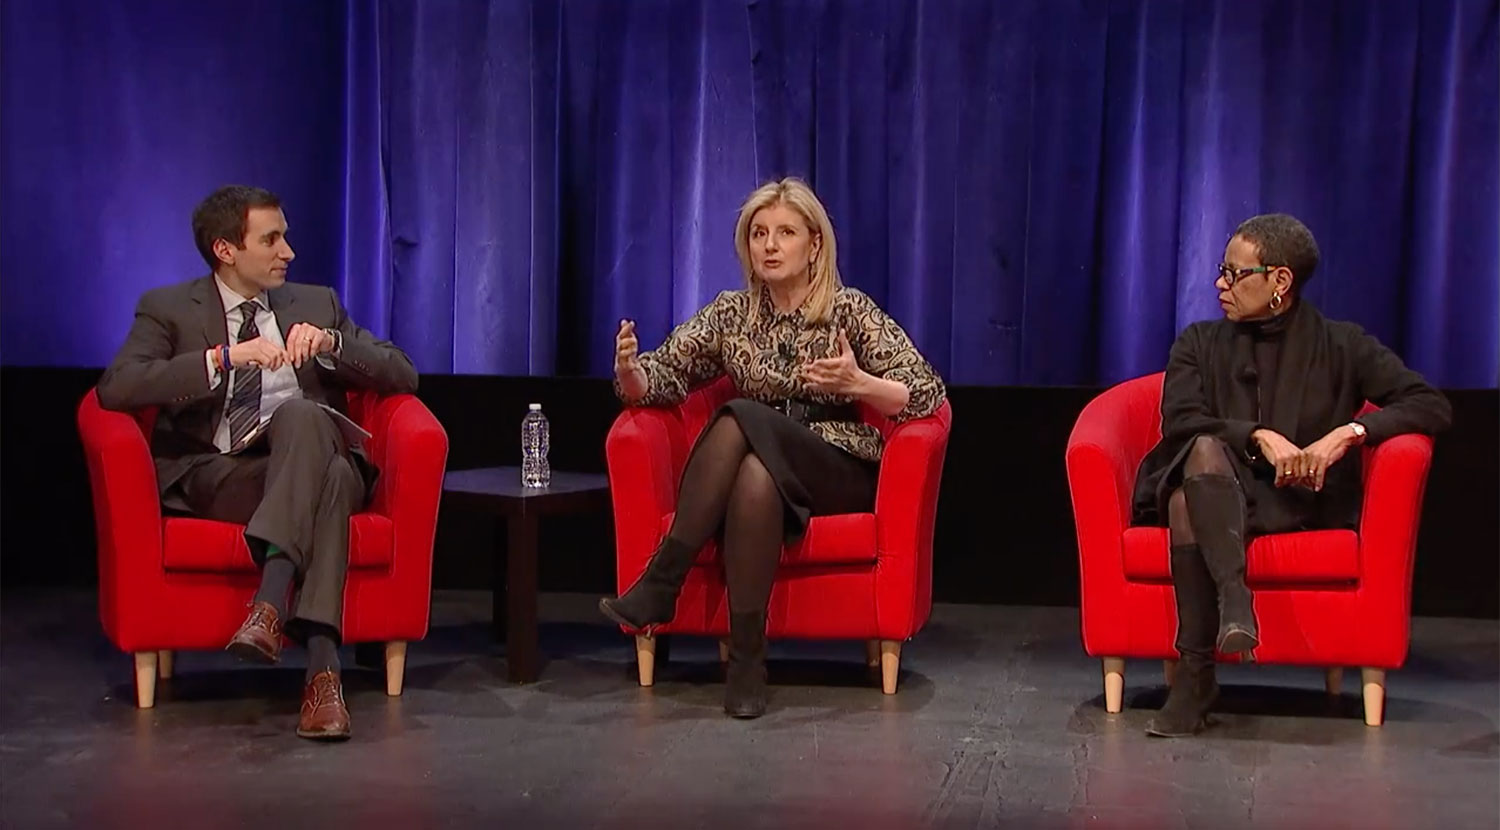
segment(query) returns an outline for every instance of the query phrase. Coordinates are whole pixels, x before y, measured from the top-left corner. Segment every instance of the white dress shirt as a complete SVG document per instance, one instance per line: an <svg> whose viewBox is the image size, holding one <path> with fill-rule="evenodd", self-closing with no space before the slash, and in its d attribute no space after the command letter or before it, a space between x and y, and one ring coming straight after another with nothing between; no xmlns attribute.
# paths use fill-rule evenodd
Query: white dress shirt
<svg viewBox="0 0 1500 830"><path fill-rule="evenodd" d="M275 370L247 369L261 372L261 400L259 417L262 424L269 420L279 406L290 400L303 397L294 366L288 363ZM243 315L240 306L248 300L236 293L215 274L214 279L225 310L230 347L237 345L239 330L243 323ZM260 305L254 321L261 337L281 348L285 349L285 341L265 297L263 293L252 299ZM230 429L227 417L236 372L245 370L232 368L228 373L224 410L221 414L214 438L215 445L222 454L230 450ZM219 372L211 352L208 356L209 368L209 389L216 389L221 382L226 382L225 373ZM318 355L316 359L328 369L336 368L327 355Z"/></svg>

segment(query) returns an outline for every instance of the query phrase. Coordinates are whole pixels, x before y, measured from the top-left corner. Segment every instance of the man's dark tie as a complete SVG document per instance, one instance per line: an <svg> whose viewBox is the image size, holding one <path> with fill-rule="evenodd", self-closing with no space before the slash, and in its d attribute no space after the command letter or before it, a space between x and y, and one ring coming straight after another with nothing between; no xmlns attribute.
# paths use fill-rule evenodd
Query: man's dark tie
<svg viewBox="0 0 1500 830"><path fill-rule="evenodd" d="M262 382L260 368L245 365L234 370L234 382L227 410L230 432L230 447L235 448L259 424ZM254 319L261 306L254 301L247 301L239 306L243 321L239 329L237 342L243 342L260 336Z"/></svg>

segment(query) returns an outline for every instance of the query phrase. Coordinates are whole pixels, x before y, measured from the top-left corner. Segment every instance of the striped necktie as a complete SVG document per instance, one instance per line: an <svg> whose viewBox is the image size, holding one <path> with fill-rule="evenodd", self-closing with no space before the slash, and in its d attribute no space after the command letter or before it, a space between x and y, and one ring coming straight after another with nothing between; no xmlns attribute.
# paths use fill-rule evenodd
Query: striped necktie
<svg viewBox="0 0 1500 830"><path fill-rule="evenodd" d="M260 421L260 414L262 382L260 369L251 365L233 369L234 377L232 391L226 412L229 424L231 449L236 448ZM255 321L256 314L261 308L254 300L244 302L238 307L242 315L242 323L239 329L237 342L241 343L260 336Z"/></svg>

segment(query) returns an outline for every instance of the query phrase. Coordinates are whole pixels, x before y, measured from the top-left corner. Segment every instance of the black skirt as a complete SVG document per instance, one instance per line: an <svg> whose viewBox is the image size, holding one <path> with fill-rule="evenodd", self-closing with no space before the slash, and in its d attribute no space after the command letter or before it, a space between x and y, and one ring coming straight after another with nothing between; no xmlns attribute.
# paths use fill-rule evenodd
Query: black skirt
<svg viewBox="0 0 1500 830"><path fill-rule="evenodd" d="M786 508L785 541L791 544L801 538L811 517L873 511L879 464L859 458L829 443L804 425L760 402L742 398L725 403L715 415L735 417L752 451L765 466L773 479Z"/></svg>

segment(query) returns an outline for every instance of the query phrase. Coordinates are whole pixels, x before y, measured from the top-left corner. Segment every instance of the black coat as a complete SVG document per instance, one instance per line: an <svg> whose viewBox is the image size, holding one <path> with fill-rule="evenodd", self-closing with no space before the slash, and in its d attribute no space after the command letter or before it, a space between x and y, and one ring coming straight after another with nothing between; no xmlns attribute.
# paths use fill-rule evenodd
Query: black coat
<svg viewBox="0 0 1500 830"><path fill-rule="evenodd" d="M1181 483L1180 467L1195 436L1208 435L1222 439L1231 449L1249 510L1248 533L1271 533L1307 529L1357 527L1362 499L1362 454L1353 448L1327 471L1322 491L1274 486L1274 472L1249 437L1258 429L1270 428L1303 448L1350 421L1367 400L1382 409L1359 418L1370 445L1403 433L1437 434L1449 425L1452 411L1445 397L1402 363L1399 357L1355 324L1328 320L1304 300L1285 330L1275 382L1272 412L1261 412L1251 327L1224 320L1195 323L1182 332L1172 347L1165 376L1162 403L1162 439L1144 459L1138 471L1134 497L1134 524L1165 524L1167 495Z"/></svg>

